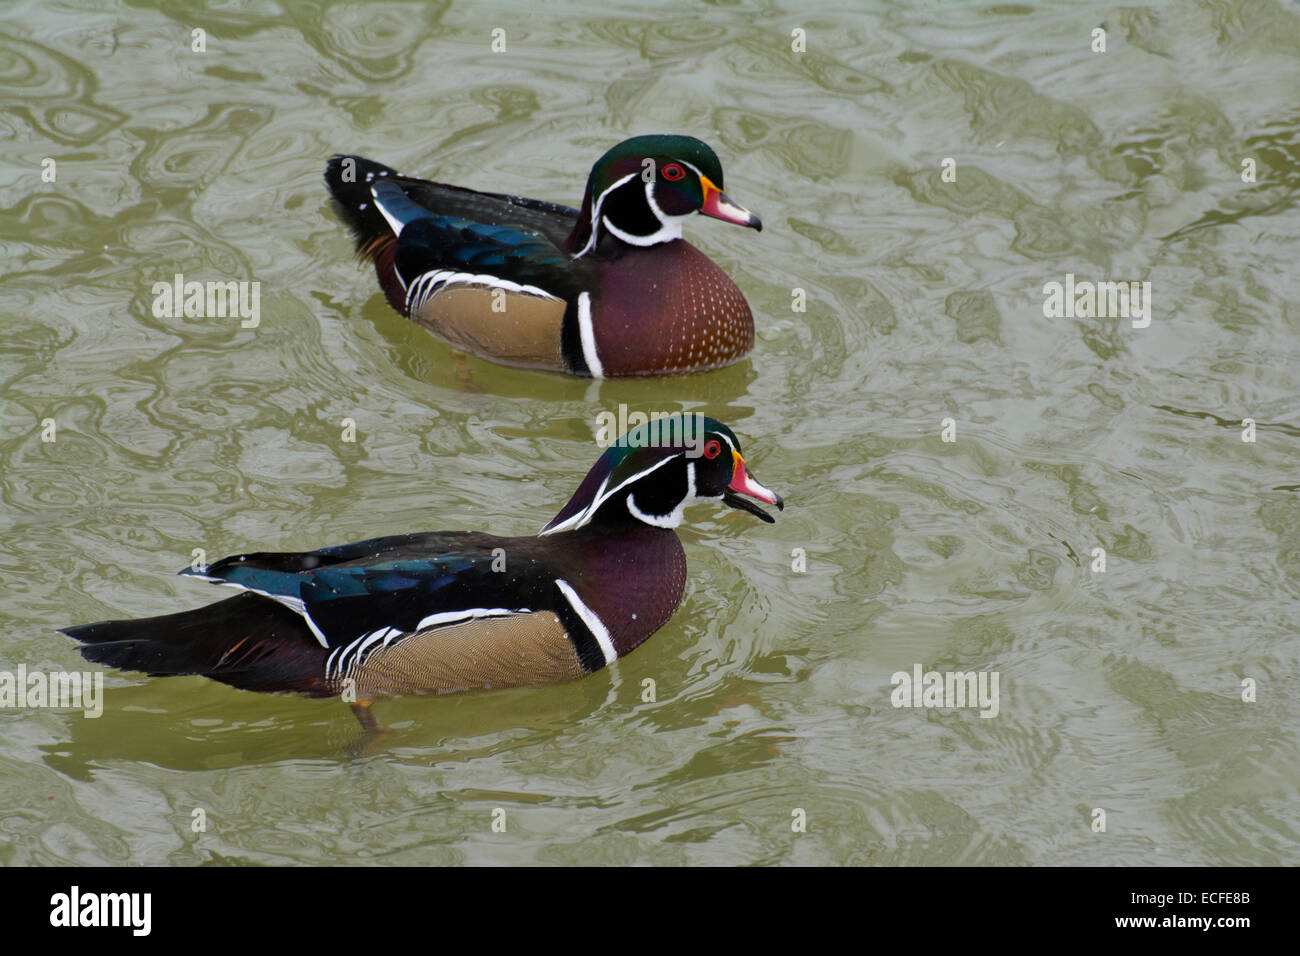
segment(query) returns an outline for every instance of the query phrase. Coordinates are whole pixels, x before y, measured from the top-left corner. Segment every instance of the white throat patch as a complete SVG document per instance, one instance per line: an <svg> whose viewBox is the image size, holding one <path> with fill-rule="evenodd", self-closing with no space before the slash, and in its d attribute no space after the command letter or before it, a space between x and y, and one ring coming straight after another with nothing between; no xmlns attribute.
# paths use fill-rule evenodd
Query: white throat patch
<svg viewBox="0 0 1300 956"><path fill-rule="evenodd" d="M673 216L663 212L653 196L654 182L644 182L644 189L647 205L660 223L660 228L651 234L643 236L627 233L613 225L607 217L602 217L602 222L612 235L629 244L642 247L646 247L682 238L684 220L695 213L689 213L682 216Z"/></svg>
<svg viewBox="0 0 1300 956"><path fill-rule="evenodd" d="M608 187L594 200L591 215L591 221L590 228L591 234L585 246L573 255L574 260L580 258L595 247L599 238L599 232L598 227L602 220L600 210L606 197L613 191L632 179L636 174L630 173L614 182Z"/></svg>
<svg viewBox="0 0 1300 956"><path fill-rule="evenodd" d="M664 515L651 515L644 512L638 507L635 501L635 489L628 494L626 501L629 512L640 521L653 526L663 528L677 528L683 520L685 507L697 501L695 477L695 462L687 462L687 484L685 496L672 511Z"/></svg>
<svg viewBox="0 0 1300 956"><path fill-rule="evenodd" d="M679 216L668 215L658 205L653 196L654 182L644 182L645 199L648 207L661 225L654 233L645 236L629 233L617 227L600 211L608 194L635 178L637 174L631 173L619 179L602 192L593 205L591 235L583 249L572 257L578 259L594 248L598 241L601 227L626 244L642 247L646 247L683 238L683 221L696 213Z"/></svg>

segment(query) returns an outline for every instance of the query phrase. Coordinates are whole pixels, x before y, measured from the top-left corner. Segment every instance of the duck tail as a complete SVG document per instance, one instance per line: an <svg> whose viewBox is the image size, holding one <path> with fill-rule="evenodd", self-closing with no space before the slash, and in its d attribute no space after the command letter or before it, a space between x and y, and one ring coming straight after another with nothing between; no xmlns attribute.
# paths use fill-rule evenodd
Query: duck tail
<svg viewBox="0 0 1300 956"><path fill-rule="evenodd" d="M59 629L85 645L79 649L86 660L122 670L141 672L153 676L199 675L242 689L268 692L287 691L316 696L329 696L337 692L324 678L324 665L328 650L317 641L298 613L266 598L248 592L199 609L144 619L108 621Z"/></svg>
<svg viewBox="0 0 1300 956"><path fill-rule="evenodd" d="M406 314L405 290L397 276L394 261L397 238L388 219L381 213L371 189L375 182L389 177L400 178L400 174L388 166L354 155L335 155L328 161L324 177L335 211L350 230L355 242L358 257L374 264L382 288L390 304L401 314Z"/></svg>

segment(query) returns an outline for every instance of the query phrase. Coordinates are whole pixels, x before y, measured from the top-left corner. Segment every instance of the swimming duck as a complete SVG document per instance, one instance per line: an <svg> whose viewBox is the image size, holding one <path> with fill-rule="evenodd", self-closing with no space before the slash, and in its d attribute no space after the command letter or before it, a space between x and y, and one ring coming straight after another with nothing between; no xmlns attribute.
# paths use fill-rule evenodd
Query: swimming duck
<svg viewBox="0 0 1300 956"><path fill-rule="evenodd" d="M446 531L389 536L299 553L248 553L179 572L246 592L206 607L145 619L109 621L66 628L88 661L155 676L202 675L240 689L345 697L368 730L375 727L368 705L375 697L543 684L582 678L633 651L670 619L685 593L685 554L675 531L694 502L716 501L773 521L752 499L783 509L783 499L753 478L732 429L700 414L678 414L640 424L603 452L567 503L536 536L501 537L481 532Z"/></svg>
<svg viewBox="0 0 1300 956"><path fill-rule="evenodd" d="M671 375L721 367L742 359L754 346L754 322L747 300L726 273L682 237L684 222L696 213L761 231L761 220L723 193L723 172L715 152L701 140L681 135L642 135L623 141L604 154L590 170L581 209L413 178L360 156L334 156L324 174L335 208L354 236L359 256L374 263L381 287L392 307L462 349L502 363L596 377Z"/></svg>

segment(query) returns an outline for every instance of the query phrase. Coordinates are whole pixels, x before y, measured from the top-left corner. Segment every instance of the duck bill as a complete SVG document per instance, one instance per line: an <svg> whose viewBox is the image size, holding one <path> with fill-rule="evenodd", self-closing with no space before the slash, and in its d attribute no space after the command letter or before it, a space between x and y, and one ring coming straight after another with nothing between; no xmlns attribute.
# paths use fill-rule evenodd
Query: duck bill
<svg viewBox="0 0 1300 956"><path fill-rule="evenodd" d="M723 496L724 503L734 508L748 512L768 523L774 523L774 518L742 495L775 505L778 510L783 510L784 504L781 496L762 485L748 471L744 460L737 452L733 452L734 466L732 479Z"/></svg>
<svg viewBox="0 0 1300 956"><path fill-rule="evenodd" d="M699 212L703 214L727 222L756 229L761 232L762 226L761 220L743 207L735 203L705 176L701 175L700 180L704 190L704 201Z"/></svg>

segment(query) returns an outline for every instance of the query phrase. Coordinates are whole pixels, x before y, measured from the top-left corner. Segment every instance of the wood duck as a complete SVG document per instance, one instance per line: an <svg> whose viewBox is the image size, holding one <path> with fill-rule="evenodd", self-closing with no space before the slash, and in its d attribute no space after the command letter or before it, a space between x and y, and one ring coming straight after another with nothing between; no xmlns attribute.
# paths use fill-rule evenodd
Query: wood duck
<svg viewBox="0 0 1300 956"><path fill-rule="evenodd" d="M294 692L315 697L345 695L368 731L374 727L368 704L374 697L541 684L584 677L636 648L671 618L685 592L685 554L675 531L688 504L715 499L773 522L750 498L783 508L783 500L750 475L735 434L726 426L701 415L678 414L639 425L604 452L568 502L537 536L509 537L458 531L395 535L301 553L254 553L225 558L203 568L179 572L248 592L196 610L143 619L100 622L62 630L85 645L80 651L87 660L156 676L199 674L238 688L267 692Z"/></svg>
<svg viewBox="0 0 1300 956"><path fill-rule="evenodd" d="M393 308L459 347L501 363L600 377L677 374L711 369L737 362L753 348L754 330L751 310L737 286L716 264L682 238L683 221L697 213L761 231L761 220L725 195L720 161L708 144L688 136L645 134L613 146L591 169L581 210L532 199L489 193L403 176L388 167L356 156L334 156L324 175L338 212L355 236L359 257L373 261L381 286Z"/></svg>

